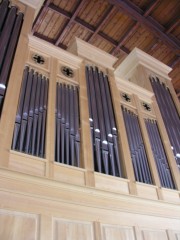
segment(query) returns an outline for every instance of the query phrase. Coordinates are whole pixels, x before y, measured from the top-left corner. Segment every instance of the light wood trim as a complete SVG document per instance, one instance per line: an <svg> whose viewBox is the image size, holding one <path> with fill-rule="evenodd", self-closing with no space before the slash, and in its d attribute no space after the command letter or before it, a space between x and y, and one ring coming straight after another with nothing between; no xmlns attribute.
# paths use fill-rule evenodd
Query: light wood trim
<svg viewBox="0 0 180 240"><path fill-rule="evenodd" d="M51 215L49 214L41 214L40 219L39 234L38 239L41 240L48 240L53 239L52 236L53 230L53 226L52 219L53 219Z"/></svg>
<svg viewBox="0 0 180 240"><path fill-rule="evenodd" d="M89 111L88 102L87 89L85 71L85 65L84 62L79 70L79 83L80 87L79 94L80 112L81 130L81 140L82 138L81 145L81 153L83 162L82 163L87 172L85 174L86 181L86 185L91 186L95 186L94 173L93 153L93 149L92 145L90 128L89 119Z"/></svg>
<svg viewBox="0 0 180 240"><path fill-rule="evenodd" d="M95 236L94 240L103 240L102 237L101 223L96 221L96 222L93 223L94 229L94 236Z"/></svg>
<svg viewBox="0 0 180 240"><path fill-rule="evenodd" d="M4 103L3 109L0 121L0 165L8 167L9 151L11 149L11 145L13 136L14 125L16 112L21 85L23 72L28 52L28 48L27 47L28 43L28 39L27 36L31 29L34 13L34 9L31 9L33 8L27 6L25 13L24 20L16 51L12 68L10 76L7 90L5 98Z"/></svg>
<svg viewBox="0 0 180 240"><path fill-rule="evenodd" d="M171 170L172 176L174 180L177 190L180 190L180 176L176 162L174 158L174 157L173 153L171 149L171 145L168 137L164 123L158 106L156 100L154 96L153 98L153 104L155 113L157 117L157 121L159 130L164 147L166 153L169 166Z"/></svg>
<svg viewBox="0 0 180 240"><path fill-rule="evenodd" d="M126 132L125 125L121 109L120 103L121 99L120 98L120 94L116 85L115 79L114 76L113 71L109 70L108 71L109 83L112 95L112 99L114 107L114 111L117 125L117 127L119 134L119 147L121 154L122 152L121 156L123 161L122 164L123 169L126 176L130 181L129 184L129 189L131 194L136 194L137 192L135 184L135 177L132 162L129 148L127 136Z"/></svg>
<svg viewBox="0 0 180 240"><path fill-rule="evenodd" d="M53 166L55 159L54 152L55 154L55 114L56 94L56 84L57 66L58 63L56 59L52 57L51 60L50 72L49 83L48 102L47 117L47 121L46 130L47 128L46 135L46 145L45 143L46 148L44 149L46 149L45 153L47 161L46 170L46 176L48 177L52 177L53 175Z"/></svg>
<svg viewBox="0 0 180 240"><path fill-rule="evenodd" d="M158 185L158 196L162 201L162 194L160 189L161 185L157 169L153 155L153 154L150 143L149 139L148 134L144 120L143 114L141 110L141 107L139 99L135 94L134 96L137 108L138 117L141 130L143 139L144 141L146 152L148 159L150 169L153 182L157 187Z"/></svg>

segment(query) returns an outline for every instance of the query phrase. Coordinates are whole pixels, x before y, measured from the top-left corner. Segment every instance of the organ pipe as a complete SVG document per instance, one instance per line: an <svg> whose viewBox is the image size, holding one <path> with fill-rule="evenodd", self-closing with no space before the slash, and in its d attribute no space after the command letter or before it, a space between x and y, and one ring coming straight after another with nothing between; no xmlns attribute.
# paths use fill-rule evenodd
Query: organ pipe
<svg viewBox="0 0 180 240"><path fill-rule="evenodd" d="M165 85L165 84L160 82L158 78L157 77L155 78L151 78L151 84L157 101L167 132L171 145L171 147L179 169L180 171L180 118L172 98L171 94L169 90Z"/></svg>
<svg viewBox="0 0 180 240"><path fill-rule="evenodd" d="M48 93L48 79L40 74L36 72L32 69L30 71L29 67L25 67L24 71L19 100L16 116L12 145L12 149L28 154L29 154L43 158L45 157L45 144L46 122L47 109Z"/></svg>
<svg viewBox="0 0 180 240"><path fill-rule="evenodd" d="M79 99L78 101L79 96L78 87L63 83L57 83L56 86L56 128L55 151L55 161L58 162L74 166L80 167L80 126L79 121L80 123L79 110Z"/></svg>
<svg viewBox="0 0 180 240"><path fill-rule="evenodd" d="M9 6L9 1L5 0L3 0L0 4L0 114L1 112L3 103L8 83L8 79L10 74L12 64L15 52L23 21L23 13L17 13L18 9L14 6L13 5L10 9L8 6Z"/></svg>
<svg viewBox="0 0 180 240"><path fill-rule="evenodd" d="M115 176L122 176L121 163L118 146L118 142L117 131L113 109L111 95L109 85L108 78L103 72L99 71L97 67L95 68L86 66L86 74L87 88L89 111L89 117L91 132L91 137L92 141L95 171Z"/></svg>
<svg viewBox="0 0 180 240"><path fill-rule="evenodd" d="M127 108L122 107L124 120L129 144L131 156L132 161L136 180L143 183L152 184L152 177L151 175L147 157L143 140L139 124L138 117L136 114L131 111L126 109Z"/></svg>
<svg viewBox="0 0 180 240"><path fill-rule="evenodd" d="M147 119L145 119L145 122L149 137L152 150L153 154L156 164L160 180L162 186L168 188L174 189L174 185L171 173L167 159L162 142L158 128L157 123L155 120Z"/></svg>

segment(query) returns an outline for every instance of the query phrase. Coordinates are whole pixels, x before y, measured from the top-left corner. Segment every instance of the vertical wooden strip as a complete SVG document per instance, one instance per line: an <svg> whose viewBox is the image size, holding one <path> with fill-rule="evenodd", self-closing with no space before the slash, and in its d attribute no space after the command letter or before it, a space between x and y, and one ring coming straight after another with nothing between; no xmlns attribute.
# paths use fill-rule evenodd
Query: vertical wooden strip
<svg viewBox="0 0 180 240"><path fill-rule="evenodd" d="M46 135L46 140L45 144L47 164L46 165L46 176L51 178L52 176L53 178L53 166L55 159L55 123L56 119L55 119L56 99L56 82L57 70L57 66L58 64L57 59L53 58L51 58L50 74L49 79L49 89L47 109L47 121L46 130L47 128Z"/></svg>
<svg viewBox="0 0 180 240"><path fill-rule="evenodd" d="M103 240L101 228L101 226L100 222L95 222L93 223L94 227L94 240Z"/></svg>

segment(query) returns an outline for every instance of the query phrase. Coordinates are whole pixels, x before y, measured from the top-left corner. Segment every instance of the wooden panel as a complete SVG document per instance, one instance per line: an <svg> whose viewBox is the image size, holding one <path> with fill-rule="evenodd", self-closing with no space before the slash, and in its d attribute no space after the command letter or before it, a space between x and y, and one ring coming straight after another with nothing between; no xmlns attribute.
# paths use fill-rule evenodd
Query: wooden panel
<svg viewBox="0 0 180 240"><path fill-rule="evenodd" d="M102 29L101 31L102 31L106 34L114 39L114 40L119 41L121 38L126 32L134 23L134 21L126 15L120 12L116 12L113 16Z"/></svg>
<svg viewBox="0 0 180 240"><path fill-rule="evenodd" d="M180 203L180 192L178 191L173 190L169 189L162 188L162 191L163 197L165 201L174 202Z"/></svg>
<svg viewBox="0 0 180 240"><path fill-rule="evenodd" d="M84 169L74 167L70 166L64 164L54 163L54 179L57 180L64 182L73 184L78 185L85 185L85 182Z"/></svg>
<svg viewBox="0 0 180 240"><path fill-rule="evenodd" d="M0 210L0 239L5 240L34 240L38 239L38 228L37 230L38 224L38 220L37 215L8 211L4 210Z"/></svg>
<svg viewBox="0 0 180 240"><path fill-rule="evenodd" d="M96 35L91 41L91 44L107 52L110 52L112 50L113 46L112 44L104 40L99 36Z"/></svg>
<svg viewBox="0 0 180 240"><path fill-rule="evenodd" d="M154 41L154 36L145 28L140 25L135 33L130 36L123 45L131 51L136 47L141 49L145 51L148 46L151 45Z"/></svg>
<svg viewBox="0 0 180 240"><path fill-rule="evenodd" d="M129 180L120 178L107 175L103 174L95 173L95 186L100 189L104 189L110 191L119 192L127 194L129 194L129 189L128 184Z"/></svg>
<svg viewBox="0 0 180 240"><path fill-rule="evenodd" d="M124 227L109 225L102 225L102 232L103 238L101 239L106 240L135 240L134 232L132 227Z"/></svg>
<svg viewBox="0 0 180 240"><path fill-rule="evenodd" d="M72 22L71 26L66 33L63 38L63 42L62 40L63 45L69 46L71 42L71 41L75 36L81 38L82 40L86 40L90 35L90 32L83 27L78 25L79 24L73 23Z"/></svg>
<svg viewBox="0 0 180 240"><path fill-rule="evenodd" d="M180 4L179 0L170 0L172 1L166 0L162 0L158 7L158 8L155 9L151 15L154 18L161 24L163 25L167 25L172 19L174 16L178 16L179 14Z"/></svg>
<svg viewBox="0 0 180 240"><path fill-rule="evenodd" d="M93 240L94 238L92 223L86 222L78 222L69 220L59 219L55 219L54 222L54 235L53 240L60 240L58 239L65 240Z"/></svg>
<svg viewBox="0 0 180 240"><path fill-rule="evenodd" d="M144 198L153 199L157 200L158 198L157 191L157 187L153 186L154 185L149 185L141 183L136 183L138 197L139 196Z"/></svg>
<svg viewBox="0 0 180 240"><path fill-rule="evenodd" d="M143 239L144 240L168 240L168 238L166 232L162 230L161 231L153 230L146 229L142 231Z"/></svg>
<svg viewBox="0 0 180 240"><path fill-rule="evenodd" d="M40 176L45 176L45 172L46 162L44 159L36 157L21 153L13 151L10 151L9 164L9 168L14 170L29 174L32 174Z"/></svg>
<svg viewBox="0 0 180 240"><path fill-rule="evenodd" d="M77 0L73 0L69 1L65 0L53 0L52 2L57 6L58 6L66 11L68 11L72 12L77 3Z"/></svg>
<svg viewBox="0 0 180 240"><path fill-rule="evenodd" d="M107 0L92 0L88 1L85 1L85 5L84 6L81 10L78 15L78 17L87 22L91 25L96 26L99 22L101 19L103 14L107 9L110 5Z"/></svg>

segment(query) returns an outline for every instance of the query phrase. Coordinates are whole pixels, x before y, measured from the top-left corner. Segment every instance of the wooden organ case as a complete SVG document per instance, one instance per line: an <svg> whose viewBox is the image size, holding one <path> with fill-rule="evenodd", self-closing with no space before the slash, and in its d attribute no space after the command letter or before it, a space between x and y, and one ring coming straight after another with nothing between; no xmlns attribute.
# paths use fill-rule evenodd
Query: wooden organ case
<svg viewBox="0 0 180 240"><path fill-rule="evenodd" d="M14 30L0 25L1 33L9 30L9 42L6 46L6 55L0 42L0 53L3 62L11 62L0 69L0 103L1 107L0 128L0 239L7 240L17 239L22 240L59 240L161 240L180 240L180 146L178 141L180 132L180 110L179 103L168 75L171 69L155 59L138 49L134 49L126 59L115 69L116 58L89 44L79 39L74 39L67 52L31 35L31 30L34 17L36 13L31 1L10 1L3 0L0 4L0 8L10 12L14 12L14 23L18 30ZM34 8L38 2L34 1ZM14 32L19 33L16 37Z"/></svg>

